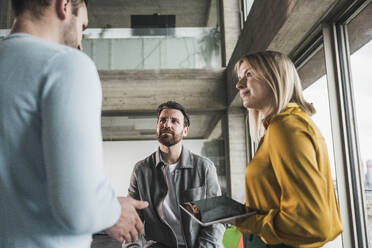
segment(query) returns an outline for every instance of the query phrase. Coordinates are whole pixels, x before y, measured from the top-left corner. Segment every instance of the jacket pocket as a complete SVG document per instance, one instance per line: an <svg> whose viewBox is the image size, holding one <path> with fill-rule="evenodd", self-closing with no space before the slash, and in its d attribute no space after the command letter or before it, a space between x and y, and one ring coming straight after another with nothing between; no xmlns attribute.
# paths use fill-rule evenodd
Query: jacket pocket
<svg viewBox="0 0 372 248"><path fill-rule="evenodd" d="M206 187L204 186L200 186L202 187L199 187L188 189L184 191L183 190L182 198L183 202L198 201L196 200L205 199L206 197Z"/></svg>

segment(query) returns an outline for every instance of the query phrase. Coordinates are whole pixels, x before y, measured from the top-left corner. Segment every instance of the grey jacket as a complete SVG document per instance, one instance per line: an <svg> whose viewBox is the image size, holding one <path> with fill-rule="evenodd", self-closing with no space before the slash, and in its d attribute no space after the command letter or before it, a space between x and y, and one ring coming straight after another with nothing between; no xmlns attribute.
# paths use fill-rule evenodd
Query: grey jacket
<svg viewBox="0 0 372 248"><path fill-rule="evenodd" d="M177 247L177 241L174 232L164 220L164 216L162 212L162 205L168 189L165 177L164 164L160 159L159 150L136 164L131 177L130 185L128 191L130 196L139 200L148 201L149 207L139 212L141 218L145 223L145 242L144 247ZM219 195L221 195L221 192L217 177L215 165L210 160L192 153L183 146L180 161L175 170L175 179L176 183L175 187L178 203L190 201L194 201ZM223 224L217 224L206 227L201 226L183 211L181 211L181 219L184 235L188 248L213 247L223 247L222 243L222 239L225 228Z"/></svg>

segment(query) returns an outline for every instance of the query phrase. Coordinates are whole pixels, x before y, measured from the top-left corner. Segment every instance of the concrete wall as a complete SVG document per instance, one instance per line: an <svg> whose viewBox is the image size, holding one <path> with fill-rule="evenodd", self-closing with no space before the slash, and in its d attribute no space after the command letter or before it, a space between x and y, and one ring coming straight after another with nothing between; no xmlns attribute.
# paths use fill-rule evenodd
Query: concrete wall
<svg viewBox="0 0 372 248"><path fill-rule="evenodd" d="M105 172L108 177L110 182L113 186L118 196L126 196L130 180L130 177L135 164L139 161L150 155L157 150L158 146L158 141L153 140L151 141L138 141L116 142L103 142L104 160ZM184 140L183 143L188 149L197 154L201 155L201 153L205 140Z"/></svg>
<svg viewBox="0 0 372 248"><path fill-rule="evenodd" d="M135 164L137 162L143 159L149 155L157 149L158 145L158 141L152 140L154 141L143 141L121 142L103 142L104 159L105 171L108 177L110 182L113 186L117 195L120 196L126 196L130 180L130 177Z"/></svg>
<svg viewBox="0 0 372 248"><path fill-rule="evenodd" d="M247 144L246 146L247 139L246 135L245 114L245 110L239 108L235 108L229 110L224 121L223 125L225 132L225 137L227 148L228 154L225 155L228 159L227 169L228 179L228 183L230 186L230 192L232 198L243 203L245 202L245 168L248 163L247 158Z"/></svg>
<svg viewBox="0 0 372 248"><path fill-rule="evenodd" d="M370 3L365 9L348 24L348 35L350 47L350 50L351 54L358 50L372 39L372 29L371 25L372 15L372 6Z"/></svg>
<svg viewBox="0 0 372 248"><path fill-rule="evenodd" d="M10 0L0 0L0 29L7 29L11 27L13 18L12 16L11 9L11 4Z"/></svg>
<svg viewBox="0 0 372 248"><path fill-rule="evenodd" d="M209 0L209 6L206 17L207 17L206 22L206 26L209 27L216 27L216 26L219 22L219 5L218 0Z"/></svg>

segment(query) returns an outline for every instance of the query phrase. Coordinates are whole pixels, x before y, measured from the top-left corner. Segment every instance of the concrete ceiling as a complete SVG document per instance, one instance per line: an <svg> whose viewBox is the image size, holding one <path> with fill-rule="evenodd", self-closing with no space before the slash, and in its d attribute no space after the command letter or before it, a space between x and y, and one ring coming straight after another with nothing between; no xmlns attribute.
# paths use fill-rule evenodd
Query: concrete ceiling
<svg viewBox="0 0 372 248"><path fill-rule="evenodd" d="M132 15L151 15L156 13L163 15L176 15L176 27L203 27L208 25L208 18L211 6L216 7L213 0L135 0L91 0L89 3L89 28L103 28L107 27L116 28L130 28L131 26L130 19ZM215 16L218 14L216 8L215 11L211 11L211 14Z"/></svg>
<svg viewBox="0 0 372 248"><path fill-rule="evenodd" d="M151 15L155 13L165 15L176 15L176 27L215 27L217 24L217 0L133 0L90 0L88 8L89 28L130 28L131 26L130 19L132 15ZM11 7L10 0L0 0L0 29L6 29L10 28L13 19L11 11Z"/></svg>
<svg viewBox="0 0 372 248"><path fill-rule="evenodd" d="M157 124L156 112L152 115L144 116L145 115L137 116L102 116L102 128L103 140L107 141L130 140L152 140L156 139L156 122ZM223 116L221 112L212 112L205 114L190 114L190 126L188 135L185 139L206 139L213 131L218 121Z"/></svg>
<svg viewBox="0 0 372 248"><path fill-rule="evenodd" d="M111 70L99 72L102 84L103 94L103 104L102 108L103 112L102 123L103 136L104 140L138 140L155 139L156 115L156 109L159 104L171 100L177 101L185 107L190 116L191 125L187 138L192 139L205 139L209 137L218 122L226 109L226 90L224 68L219 69L180 69L148 70L133 70L115 71Z"/></svg>
<svg viewBox="0 0 372 248"><path fill-rule="evenodd" d="M153 113L158 105L169 100L173 100L182 104L190 112L202 112L221 111L226 109L226 89L224 68L219 69L173 69L151 70L116 70L99 71L103 90L103 115L108 115L149 113Z"/></svg>
<svg viewBox="0 0 372 248"><path fill-rule="evenodd" d="M243 31L236 45L226 70L226 76L228 81L235 81L234 65L239 58L246 54L264 50L274 50L279 51L285 54L289 54L301 41L314 26L318 25L321 20L323 20L332 8L338 1L336 0L315 0L311 1L305 0L290 0L280 1L263 0L259 1L255 1L245 23ZM239 98L236 88L233 84L228 84L227 90L228 104L231 107L237 107L240 101L235 98Z"/></svg>

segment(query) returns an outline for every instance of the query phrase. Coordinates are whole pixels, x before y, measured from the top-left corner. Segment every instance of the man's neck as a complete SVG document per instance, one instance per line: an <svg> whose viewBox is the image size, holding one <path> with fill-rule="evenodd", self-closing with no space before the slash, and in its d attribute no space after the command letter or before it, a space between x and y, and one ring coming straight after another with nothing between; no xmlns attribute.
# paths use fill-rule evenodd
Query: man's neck
<svg viewBox="0 0 372 248"><path fill-rule="evenodd" d="M60 35L59 31L60 29L58 21L53 18L48 18L47 13L43 16L39 18L34 17L32 14L26 11L26 12L15 18L10 34L19 33L25 33L33 35L42 39L57 43L61 43Z"/></svg>
<svg viewBox="0 0 372 248"><path fill-rule="evenodd" d="M180 158L180 157L182 150L182 142L180 142L170 147L160 144L160 150L162 158L165 164L175 164Z"/></svg>

